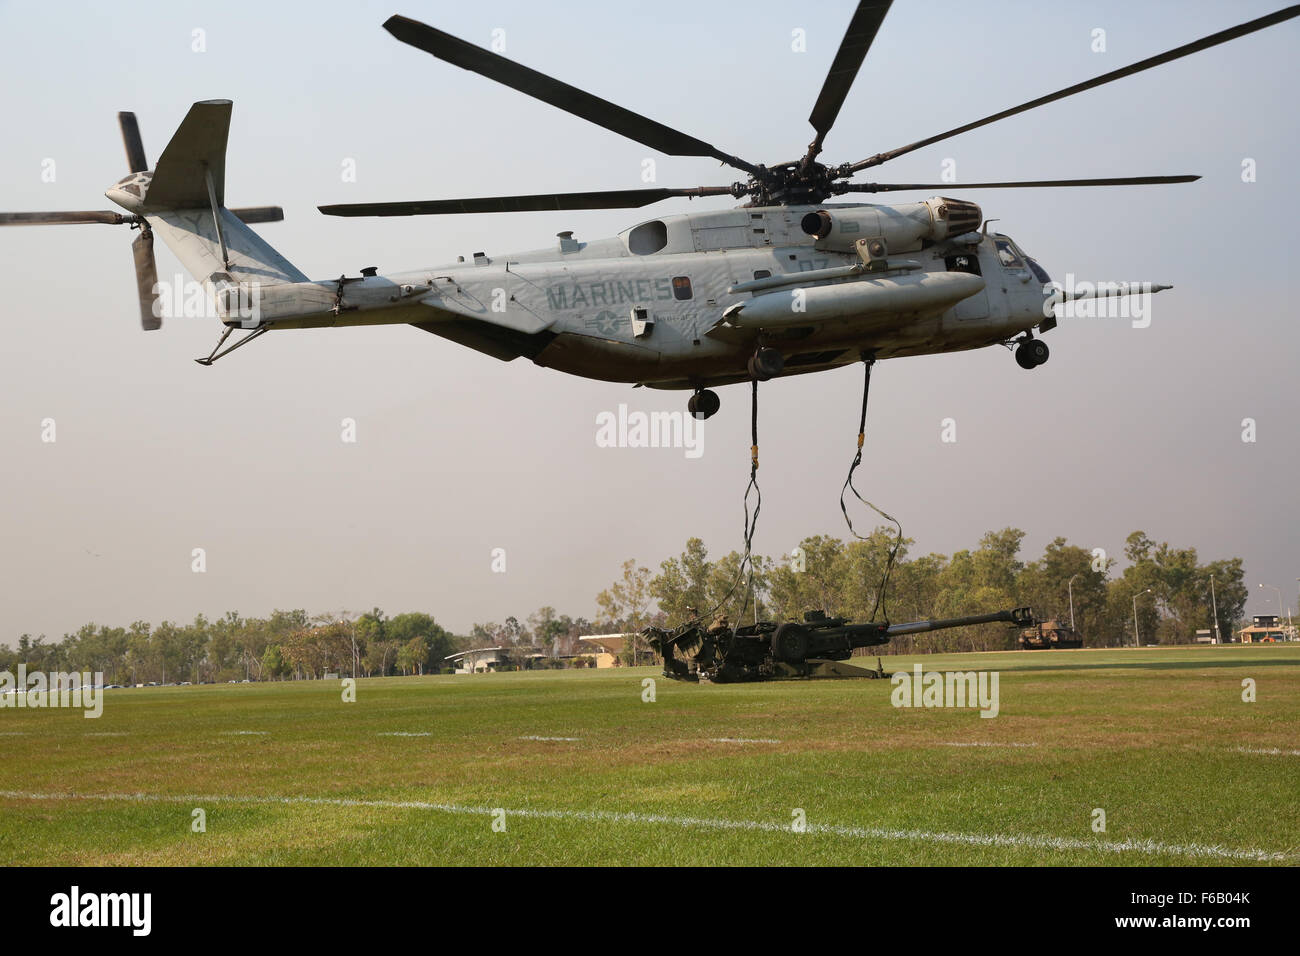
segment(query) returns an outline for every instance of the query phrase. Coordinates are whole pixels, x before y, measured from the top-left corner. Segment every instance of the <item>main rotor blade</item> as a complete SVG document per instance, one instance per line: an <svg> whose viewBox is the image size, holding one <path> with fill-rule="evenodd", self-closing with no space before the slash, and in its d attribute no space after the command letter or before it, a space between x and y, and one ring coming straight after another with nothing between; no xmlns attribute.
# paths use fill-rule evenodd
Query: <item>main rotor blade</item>
<svg viewBox="0 0 1300 956"><path fill-rule="evenodd" d="M991 115L984 118L927 138L871 157L843 168L840 172L844 175L877 165L926 146L997 121L1155 67L1283 22L1300 15L1300 5L1294 5L1269 15L1236 26L1099 76Z"/></svg>
<svg viewBox="0 0 1300 956"><path fill-rule="evenodd" d="M735 194L732 187L719 186L688 189L654 188L650 189L620 190L418 201L339 204L318 207L323 214L335 216L394 216L590 209L637 208L677 196L697 197Z"/></svg>
<svg viewBox="0 0 1300 956"><path fill-rule="evenodd" d="M132 244L132 250L136 275L142 328L146 331L160 330L162 324L160 315L155 311L158 297L156 291L157 281L157 272L153 249L153 237L151 232L142 230Z"/></svg>
<svg viewBox="0 0 1300 956"><path fill-rule="evenodd" d="M136 117L133 112L118 112L118 119L126 150L129 168L132 173L146 171L148 166Z"/></svg>
<svg viewBox="0 0 1300 956"><path fill-rule="evenodd" d="M849 91L893 0L860 0L829 70L809 118L816 134L805 159L805 164L812 162L821 151L824 138L835 122Z"/></svg>
<svg viewBox="0 0 1300 956"><path fill-rule="evenodd" d="M27 225L95 223L118 224L133 222L134 218L110 211L58 211L54 212L22 212L0 213L0 226Z"/></svg>
<svg viewBox="0 0 1300 956"><path fill-rule="evenodd" d="M1108 178L968 183L891 184L876 183L845 184L843 192L867 192L920 191L937 190L947 192L958 192L972 189L995 188L1077 187L1096 186L1122 186L1185 183L1200 180L1200 175L1175 175L1171 176L1153 176Z"/></svg>
<svg viewBox="0 0 1300 956"><path fill-rule="evenodd" d="M752 174L758 174L758 168L709 144L621 107L420 22L395 14L384 23L384 28L399 40L454 65L481 75L666 154L678 156L709 156Z"/></svg>
<svg viewBox="0 0 1300 956"><path fill-rule="evenodd" d="M234 208L229 211L245 224L251 224L283 221L284 215L282 207L274 206L265 206L263 207L254 207Z"/></svg>

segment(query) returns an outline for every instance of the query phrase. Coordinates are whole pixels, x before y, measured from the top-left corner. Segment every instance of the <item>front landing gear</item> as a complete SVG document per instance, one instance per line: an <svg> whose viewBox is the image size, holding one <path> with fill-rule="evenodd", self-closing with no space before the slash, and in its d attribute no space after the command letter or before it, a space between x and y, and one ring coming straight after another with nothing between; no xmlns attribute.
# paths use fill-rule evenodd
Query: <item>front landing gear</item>
<svg viewBox="0 0 1300 956"><path fill-rule="evenodd" d="M699 420L705 420L716 414L720 407L720 399L716 393L709 389L699 389L688 401L688 412L695 418Z"/></svg>
<svg viewBox="0 0 1300 956"><path fill-rule="evenodd" d="M1021 340L1020 344L1015 351L1015 358L1020 367L1027 370L1035 368L1043 364L1048 360L1050 353L1048 346L1041 339L1028 338Z"/></svg>

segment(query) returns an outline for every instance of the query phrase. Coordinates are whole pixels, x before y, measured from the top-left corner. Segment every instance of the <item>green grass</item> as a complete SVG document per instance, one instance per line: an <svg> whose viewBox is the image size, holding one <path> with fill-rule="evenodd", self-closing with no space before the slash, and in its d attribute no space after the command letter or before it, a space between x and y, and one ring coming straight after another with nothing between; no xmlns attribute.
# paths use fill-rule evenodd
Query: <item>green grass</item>
<svg viewBox="0 0 1300 956"><path fill-rule="evenodd" d="M1297 843L1300 724L1300 649L1278 646L1021 652L886 659L886 669L988 669L1000 672L1000 715L984 720L973 710L893 708L889 682L864 680L704 686L675 683L648 669L360 680L355 703L343 703L335 682L109 690L101 719L85 720L79 711L0 709L0 855L11 864L1056 864L1251 864L1221 852L1262 851L1295 866ZM644 677L657 677L657 701L641 702ZM207 813L207 833L190 832L194 807ZM1257 702L1242 703L1242 679L1257 682ZM806 814L808 833L788 830L796 807ZM1093 808L1107 812L1106 833L1091 831ZM492 830L492 808L505 808L506 831ZM780 743L721 743L713 738L774 738ZM526 736L580 738L576 741L525 740Z"/></svg>

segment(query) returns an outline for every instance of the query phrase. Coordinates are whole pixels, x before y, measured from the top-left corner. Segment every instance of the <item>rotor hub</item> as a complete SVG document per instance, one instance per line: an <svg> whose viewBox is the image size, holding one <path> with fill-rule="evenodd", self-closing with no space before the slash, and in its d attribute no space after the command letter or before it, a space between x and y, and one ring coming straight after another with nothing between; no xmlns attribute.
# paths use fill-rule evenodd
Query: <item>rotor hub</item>
<svg viewBox="0 0 1300 956"><path fill-rule="evenodd" d="M819 162L805 162L800 160L788 162L769 167L761 167L758 174L749 179L749 194L752 198L750 205L759 206L792 205L810 205L819 203L835 193L836 171Z"/></svg>

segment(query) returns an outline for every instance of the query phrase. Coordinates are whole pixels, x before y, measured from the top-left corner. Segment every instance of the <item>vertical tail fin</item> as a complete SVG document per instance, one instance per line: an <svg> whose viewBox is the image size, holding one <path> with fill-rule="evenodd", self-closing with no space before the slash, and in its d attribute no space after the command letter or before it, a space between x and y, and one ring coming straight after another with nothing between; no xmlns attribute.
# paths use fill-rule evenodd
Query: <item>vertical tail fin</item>
<svg viewBox="0 0 1300 956"><path fill-rule="evenodd" d="M232 104L228 99L195 102L164 150L145 188L139 211L197 281L219 286L223 284L271 284L307 281L307 277L270 246L224 204L225 158ZM251 220L269 221L266 210L249 210Z"/></svg>

